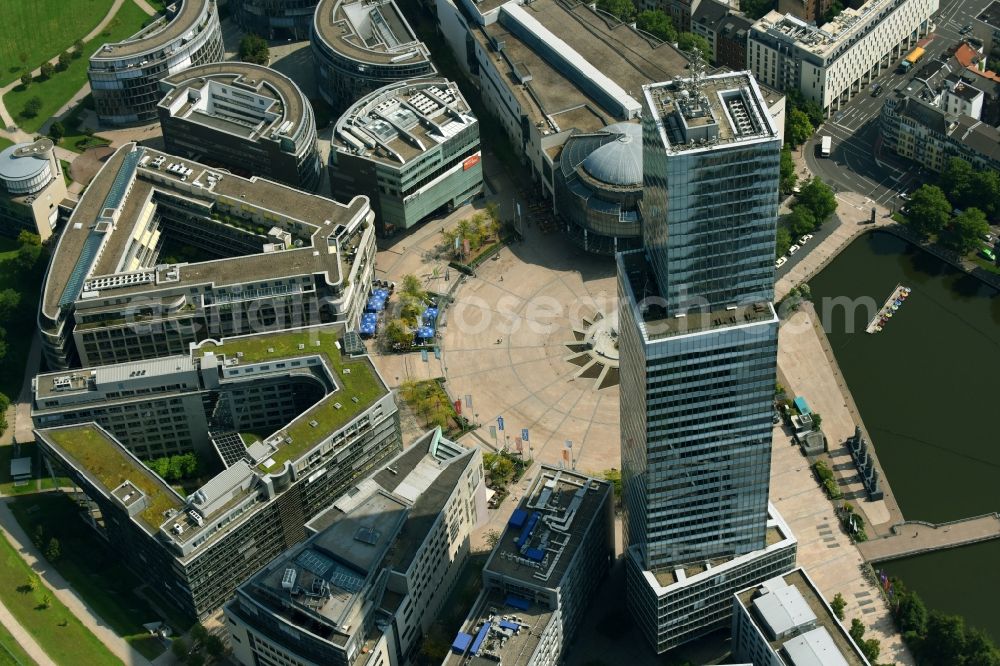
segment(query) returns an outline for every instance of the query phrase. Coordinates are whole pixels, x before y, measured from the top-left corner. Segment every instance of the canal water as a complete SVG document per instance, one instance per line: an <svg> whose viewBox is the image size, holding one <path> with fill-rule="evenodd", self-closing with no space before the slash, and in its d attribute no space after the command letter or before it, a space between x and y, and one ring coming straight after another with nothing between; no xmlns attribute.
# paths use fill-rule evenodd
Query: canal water
<svg viewBox="0 0 1000 666"><path fill-rule="evenodd" d="M880 231L860 237L810 282L814 301L839 364L863 418L901 510L906 518L942 522L1000 510L1000 379L1000 298L995 290L904 241ZM990 605L1000 591L996 562L1000 561L1000 540L990 543L900 560L884 568L901 577L934 607L965 615L971 624L985 628L1000 643L1000 615ZM912 288L912 293L880 333L869 335L864 330L870 316L866 303L878 309L899 282Z"/></svg>

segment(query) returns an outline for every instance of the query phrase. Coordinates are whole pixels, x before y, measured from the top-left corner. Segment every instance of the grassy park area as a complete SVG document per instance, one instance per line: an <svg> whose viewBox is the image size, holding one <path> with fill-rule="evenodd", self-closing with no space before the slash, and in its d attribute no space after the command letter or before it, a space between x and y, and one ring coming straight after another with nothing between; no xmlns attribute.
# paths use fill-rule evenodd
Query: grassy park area
<svg viewBox="0 0 1000 666"><path fill-rule="evenodd" d="M68 665L87 664L96 666L122 664L62 603L20 556L5 537L0 536L0 595L5 606L55 663Z"/></svg>
<svg viewBox="0 0 1000 666"><path fill-rule="evenodd" d="M27 87L19 85L4 96L4 103L9 113L21 129L29 133L37 132L48 119L56 114L87 82L88 56L99 48L103 43L120 41L137 32L149 18L134 2L125 2L103 32L93 40L84 44L81 57L73 58L64 70L56 72L46 81L36 80ZM37 98L41 106L33 115L24 113L30 101ZM84 6L101 0L82 0L72 6ZM36 30L28 34L36 36L40 33ZM39 62L32 62L32 68L37 67Z"/></svg>
<svg viewBox="0 0 1000 666"><path fill-rule="evenodd" d="M3 36L0 40L0 85L4 85L18 78L23 71L36 69L41 62L57 56L62 50L70 48L77 39L81 39L100 23L113 4L113 0L79 0L70 5L63 0L41 0L19 1L0 2L0 25L4 26Z"/></svg>
<svg viewBox="0 0 1000 666"><path fill-rule="evenodd" d="M9 315L9 321L0 321L0 327L5 328L6 332L1 338L7 350L0 357L0 392L14 399L19 395L32 338L31 335L17 334L17 328L12 322L33 322L37 310L41 284L44 274L46 263L44 256L36 260L33 265L27 267L19 256L19 242L4 237L0 239L0 291L10 288L20 293L19 302Z"/></svg>
<svg viewBox="0 0 1000 666"><path fill-rule="evenodd" d="M88 604L115 633L122 637L147 658L152 659L164 652L165 647L160 640L149 635L142 625L164 619L178 631L186 631L193 622L184 618L171 607L158 603L169 617L162 617L145 597L135 591L144 584L120 564L117 558L80 518L76 504L67 496L60 493L21 496L10 506L18 522L33 539L40 525L44 533L44 542L53 537L57 539L63 556L50 563L67 580L77 594Z"/></svg>
<svg viewBox="0 0 1000 666"><path fill-rule="evenodd" d="M0 625L0 666L25 666L34 665L37 663L27 654L7 628Z"/></svg>

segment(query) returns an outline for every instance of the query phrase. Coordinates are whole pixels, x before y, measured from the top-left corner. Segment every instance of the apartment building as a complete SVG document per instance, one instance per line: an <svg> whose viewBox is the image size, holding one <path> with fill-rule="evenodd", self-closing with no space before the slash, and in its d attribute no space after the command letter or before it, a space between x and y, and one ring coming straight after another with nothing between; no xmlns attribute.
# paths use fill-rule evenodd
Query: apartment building
<svg viewBox="0 0 1000 666"><path fill-rule="evenodd" d="M23 229L36 234L44 241L51 237L59 219L59 205L68 195L62 166L54 154L54 143L46 137L33 142L12 145L0 151L0 234L16 238Z"/></svg>
<svg viewBox="0 0 1000 666"><path fill-rule="evenodd" d="M158 80L194 65L224 60L224 48L216 0L178 0L168 5L165 14L123 42L103 44L89 59L88 77L98 118L103 125L118 126L157 121L157 105L162 97Z"/></svg>
<svg viewBox="0 0 1000 666"><path fill-rule="evenodd" d="M311 105L302 90L289 78L275 70L250 63L226 62L196 66L162 79L159 86L164 96L157 105L166 152L223 167L242 176L259 176L304 190L315 190L321 177L322 163L319 152L315 116Z"/></svg>
<svg viewBox="0 0 1000 666"><path fill-rule="evenodd" d="M540 472L511 515L483 570L483 589L453 642L442 666L472 666L488 663L500 663L506 666L555 666L562 663L572 646L582 618L614 560L613 491L609 483L575 472L542 465Z"/></svg>
<svg viewBox="0 0 1000 666"><path fill-rule="evenodd" d="M81 198L58 242L45 279L39 315L43 351L50 369L97 365L186 353L190 341L328 322L344 322L353 327L361 316L374 268L375 240L374 215L365 196L343 204L256 177L248 179L133 144L124 145L106 161Z"/></svg>
<svg viewBox="0 0 1000 666"><path fill-rule="evenodd" d="M329 171L332 194L338 200L347 201L360 194L368 196L375 211L377 230L382 236L410 228L436 212L453 210L482 192L483 182L478 121L455 83L444 79L428 77L389 84L356 101L336 123L329 159Z"/></svg>
<svg viewBox="0 0 1000 666"><path fill-rule="evenodd" d="M422 637L436 619L469 556L470 532L487 513L482 457L477 449L466 449L444 438L438 429L427 434L354 487L306 526L313 535L305 542L285 552L240 587L224 609L234 658L245 666L276 663L315 666L331 664L385 666L408 663L417 653Z"/></svg>
<svg viewBox="0 0 1000 666"><path fill-rule="evenodd" d="M800 91L804 98L815 102L828 114L834 113L884 71L893 67L895 60L901 57L934 27L929 17L939 9L938 0L869 0L858 8L847 8L832 21L821 26L813 25L794 15L771 11L753 25L748 38L747 67L761 83L781 91L792 89Z"/></svg>
<svg viewBox="0 0 1000 666"><path fill-rule="evenodd" d="M190 359L203 383L215 385L202 403L171 404L172 416L191 417L191 428L208 419L212 443L220 451L216 466L222 470L191 495L182 496L150 470L112 433L94 422L35 429L36 438L52 472L69 476L88 498L90 522L117 548L122 562L193 616L203 617L221 607L251 574L306 536L303 525L401 449L398 413L391 393L368 357L350 358L342 355L343 327L325 326L205 341L190 348ZM236 410L223 395L235 390L252 397L254 389L281 381L302 386L312 383L311 396L302 398L305 408L284 424L277 408L269 423L257 422L258 435L244 437L237 433L255 417L238 408L259 406L236 399ZM165 371L159 381L165 391L191 374L183 365L172 378ZM167 434L169 429L158 425L149 431ZM270 401L261 399L259 407L265 409Z"/></svg>
<svg viewBox="0 0 1000 666"><path fill-rule="evenodd" d="M846 666L871 666L850 635L843 627L824 598L804 569L797 569L736 593L733 598L732 651L734 658L744 660L757 666L777 666L815 664Z"/></svg>
<svg viewBox="0 0 1000 666"><path fill-rule="evenodd" d="M308 39L318 0L227 0L233 19L246 31L271 39L287 38L294 41Z"/></svg>
<svg viewBox="0 0 1000 666"><path fill-rule="evenodd" d="M393 0L320 0L315 12L310 39L317 66L319 92L323 99L332 106L335 114L341 114L358 99L390 83L431 75L436 72L425 45L418 39Z"/></svg>
<svg viewBox="0 0 1000 666"><path fill-rule="evenodd" d="M981 92L960 77L946 82L943 90L937 91L926 89L893 91L885 100L879 118L883 147L934 172L942 171L950 159L957 157L966 161L977 170L1000 170L1000 129L981 121L976 117L960 112L981 109Z"/></svg>

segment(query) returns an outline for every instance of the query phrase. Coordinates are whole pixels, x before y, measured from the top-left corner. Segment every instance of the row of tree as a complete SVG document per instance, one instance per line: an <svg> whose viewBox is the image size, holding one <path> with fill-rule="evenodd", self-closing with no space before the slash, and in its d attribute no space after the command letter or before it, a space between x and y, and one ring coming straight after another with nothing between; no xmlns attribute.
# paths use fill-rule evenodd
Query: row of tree
<svg viewBox="0 0 1000 666"><path fill-rule="evenodd" d="M791 212L783 217L782 222L778 228L776 238L776 256L783 256L797 237L817 230L836 210L837 206L835 197L832 189L818 178L812 178L801 187L791 208Z"/></svg>
<svg viewBox="0 0 1000 666"><path fill-rule="evenodd" d="M989 225L986 215L979 207L969 207L957 212L940 186L924 184L912 194L906 214L908 223L911 229L924 239L935 236L940 244L962 254L975 250L982 242L985 234L989 233Z"/></svg>
<svg viewBox="0 0 1000 666"><path fill-rule="evenodd" d="M59 54L56 65L47 60L42 62L39 67L40 73L39 80L44 81L50 79L56 72L63 71L68 68L72 61L81 57L84 46L82 40L78 39L75 41L73 51L65 50ZM24 71L20 78L21 85L25 88L29 87L34 81L29 71ZM22 53L19 57L21 58L22 64L26 64L27 55Z"/></svg>
<svg viewBox="0 0 1000 666"><path fill-rule="evenodd" d="M920 666L1000 666L1000 651L987 634L979 629L966 626L962 616L946 614L935 610L928 610L917 593L909 590L899 579L893 577L891 609L904 640L910 648Z"/></svg>
<svg viewBox="0 0 1000 666"><path fill-rule="evenodd" d="M630 22L634 20L637 28L665 42L676 44L678 49L685 52L700 51L706 62L712 61L714 57L710 44L703 36L694 33L678 31L669 15L661 10L646 10L638 13L632 0L597 0L597 8L615 17L624 22Z"/></svg>
<svg viewBox="0 0 1000 666"><path fill-rule="evenodd" d="M423 419L425 427L431 427L438 426L446 430L450 427L454 413L454 409L446 393L436 380L428 380L419 382L412 380L406 380L400 386L399 390L401 398Z"/></svg>
<svg viewBox="0 0 1000 666"><path fill-rule="evenodd" d="M785 92L786 98L785 145L793 147L797 147L809 139L825 119L825 115L820 106L814 101L806 100L799 90L790 89Z"/></svg>
<svg viewBox="0 0 1000 666"><path fill-rule="evenodd" d="M413 341L413 331L421 325L420 319L421 315L426 308L429 296L418 277L412 274L403 275L397 295L399 300L398 317L389 320L384 330L384 337L393 347L402 348L409 347Z"/></svg>

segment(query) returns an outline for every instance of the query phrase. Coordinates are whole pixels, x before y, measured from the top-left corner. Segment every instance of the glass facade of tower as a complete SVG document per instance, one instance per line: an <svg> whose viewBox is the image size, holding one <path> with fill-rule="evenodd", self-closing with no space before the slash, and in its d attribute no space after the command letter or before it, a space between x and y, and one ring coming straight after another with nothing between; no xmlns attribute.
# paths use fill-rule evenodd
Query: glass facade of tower
<svg viewBox="0 0 1000 666"><path fill-rule="evenodd" d="M707 591L725 596L726 581L749 580L776 567L761 567L761 562L778 557L780 569L794 560L794 541L783 541L779 558L768 538L768 498L778 320L773 307L774 249L778 202L780 139L755 81L746 72L702 77L696 71L695 78L644 87L643 124L643 198L640 206L644 249L618 254L622 461L626 554L638 569L628 593L632 613L660 652L727 623L731 609L707 607ZM688 572L704 571L710 582Z"/></svg>
<svg viewBox="0 0 1000 666"><path fill-rule="evenodd" d="M738 323L689 332L682 328L673 335L649 336L631 282L629 261L635 253L619 254L620 347L630 358L621 364L622 416L622 461L626 484L625 506L628 544L639 546L648 569L747 553L764 547L772 431L771 415L777 352L777 318L769 304L749 318L739 315ZM635 409L626 401L645 398L645 409Z"/></svg>
<svg viewBox="0 0 1000 666"><path fill-rule="evenodd" d="M667 151L660 119L648 113L644 115L644 187L642 207L644 245L648 250L669 311L673 313L691 308L719 308L738 303L769 301L773 299L775 230L778 207L777 184L779 180L780 142L777 137L727 146L715 146L691 150Z"/></svg>

